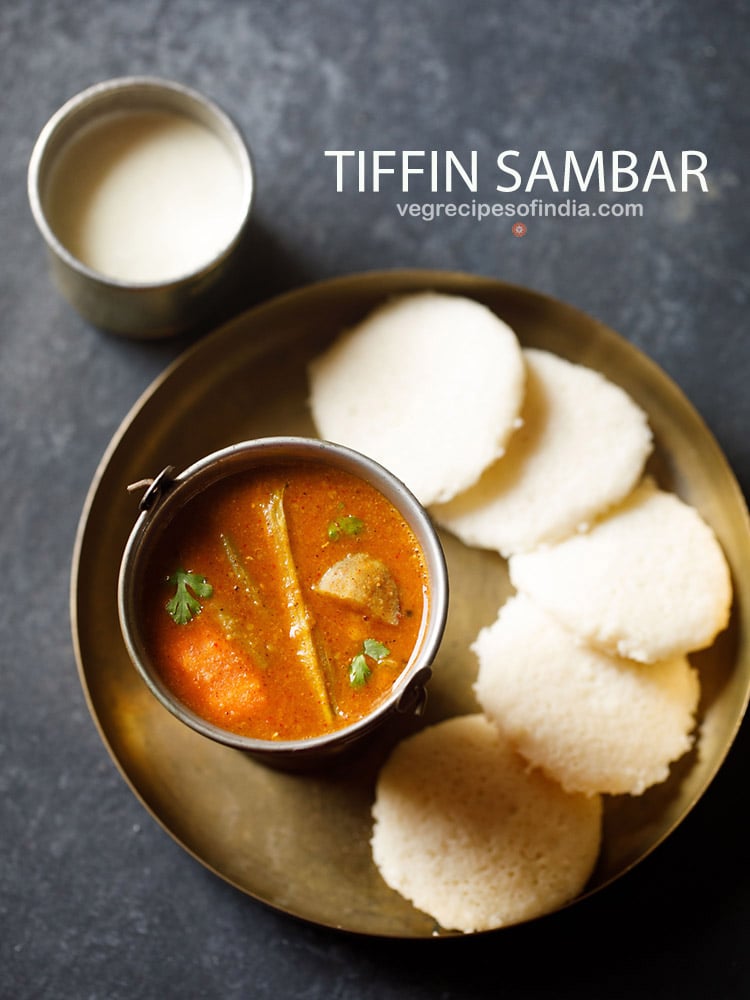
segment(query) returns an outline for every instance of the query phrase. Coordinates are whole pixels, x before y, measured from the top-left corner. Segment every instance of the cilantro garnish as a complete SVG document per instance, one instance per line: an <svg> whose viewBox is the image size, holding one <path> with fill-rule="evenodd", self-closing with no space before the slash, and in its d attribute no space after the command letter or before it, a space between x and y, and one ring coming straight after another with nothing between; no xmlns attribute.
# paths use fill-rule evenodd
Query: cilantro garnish
<svg viewBox="0 0 750 1000"><path fill-rule="evenodd" d="M354 687L361 687L367 682L372 673L367 661L367 657L379 663L389 655L390 650L376 639L364 639L362 650L351 661L349 672L349 682Z"/></svg>
<svg viewBox="0 0 750 1000"><path fill-rule="evenodd" d="M345 515L328 523L327 533L329 540L337 540L341 535L354 536L358 535L363 531L365 526L363 521L359 518L353 515Z"/></svg>
<svg viewBox="0 0 750 1000"><path fill-rule="evenodd" d="M390 650L383 644L377 640L369 638L364 640L363 646L363 650L366 655L379 662L386 658L390 654Z"/></svg>
<svg viewBox="0 0 750 1000"><path fill-rule="evenodd" d="M196 615L200 613L202 607L198 598L210 598L213 593L213 588L202 575L179 568L166 582L177 587L175 595L165 604L166 609L177 624L186 624Z"/></svg>
<svg viewBox="0 0 750 1000"><path fill-rule="evenodd" d="M367 663L364 653L359 653L353 659L350 666L349 677L350 684L354 687L361 687L367 682L372 672Z"/></svg>

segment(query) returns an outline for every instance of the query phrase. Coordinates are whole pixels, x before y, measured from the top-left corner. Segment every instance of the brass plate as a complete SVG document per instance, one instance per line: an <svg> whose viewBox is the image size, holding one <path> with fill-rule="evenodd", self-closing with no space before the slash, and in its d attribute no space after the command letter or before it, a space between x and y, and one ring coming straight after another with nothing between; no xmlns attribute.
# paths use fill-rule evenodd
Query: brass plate
<svg viewBox="0 0 750 1000"><path fill-rule="evenodd" d="M709 784L729 748L741 720L750 688L749 609L750 532L744 500L720 449L686 398L656 365L612 331L579 311L529 290L470 275L430 271L395 271L343 277L289 293L238 317L189 349L143 395L115 435L94 478L81 520L74 553L71 598L73 636L82 684L103 740L132 790L174 839L210 869L252 897L308 921L370 935L418 939L447 933L385 886L369 858L370 810L376 768L388 748L384 739L360 758L338 765L325 774L291 774L270 770L235 750L205 740L176 721L151 696L130 663L120 635L116 603L116 581L121 554L137 512L137 500L124 487L171 464L181 469L205 454L239 440L273 434L315 434L307 408L306 363L330 339L390 294L430 289L470 296L487 304L514 327L524 345L544 348L599 370L626 389L648 413L657 443L650 469L662 483L699 509L715 530L729 558L736 588L732 623L712 649L693 658L704 684L696 748L674 767L669 780L638 798L616 797L606 801L603 852L586 894L601 888L644 858L685 816ZM470 688L477 668L468 646L482 626L492 621L510 589L502 559L465 546L443 533L451 581L451 604L446 634L430 687L426 720L477 710Z"/></svg>

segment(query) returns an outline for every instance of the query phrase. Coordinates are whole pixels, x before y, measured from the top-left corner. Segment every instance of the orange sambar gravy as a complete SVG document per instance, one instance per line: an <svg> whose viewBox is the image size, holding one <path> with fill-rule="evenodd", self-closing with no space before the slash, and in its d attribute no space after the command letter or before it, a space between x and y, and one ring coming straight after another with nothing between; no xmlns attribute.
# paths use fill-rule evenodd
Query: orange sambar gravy
<svg viewBox="0 0 750 1000"><path fill-rule="evenodd" d="M347 472L314 462L266 466L224 478L206 489L178 511L159 538L149 558L144 584L144 637L148 654L168 687L188 707L203 719L235 734L269 740L296 740L317 736L349 725L369 715L386 697L411 658L426 619L429 598L424 555L413 533L395 507L374 487ZM181 625L174 618L178 570L204 578L211 595L198 597L187 582L184 593L196 611ZM373 600L363 597L362 580L344 579L344 593L321 592L319 585L327 570L338 564L365 567L364 592L370 587ZM387 619L377 598L384 580L390 603ZM393 613L393 592L397 594L397 612Z"/></svg>

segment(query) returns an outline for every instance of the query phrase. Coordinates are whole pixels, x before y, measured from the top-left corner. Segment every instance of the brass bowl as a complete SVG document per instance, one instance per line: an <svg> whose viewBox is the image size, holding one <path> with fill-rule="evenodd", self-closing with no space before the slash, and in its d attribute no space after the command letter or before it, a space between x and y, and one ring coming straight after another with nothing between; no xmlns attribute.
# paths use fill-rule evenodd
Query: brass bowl
<svg viewBox="0 0 750 1000"><path fill-rule="evenodd" d="M346 276L293 291L241 315L192 347L155 381L124 420L101 461L83 510L76 542L71 585L73 635L81 682L99 733L126 780L149 812L186 851L232 885L273 907L315 923L359 933L402 938L438 938L449 934L387 887L372 863L369 845L374 781L391 744L378 738L357 764L330 768L325 774L299 775L268 769L243 753L197 735L160 706L134 669L120 635L116 594L117 570L138 506L125 487L143 476L144 468L185 467L207 453L243 439L279 434L315 436L308 406L306 364L340 332L391 295L427 290L471 296L494 310L515 329L523 345L545 349L598 370L629 392L648 414L656 441L649 472L699 510L718 536L731 566L735 591L731 624L711 649L690 658L699 671L703 690L695 749L672 769L669 780L638 797L607 797L601 858L583 896L599 892L650 854L688 814L718 771L741 723L750 690L750 524L741 491L716 441L680 389L645 355L606 326L574 308L536 292L488 278L429 270L400 270ZM478 664L468 648L481 627L492 622L511 589L501 557L468 548L446 533L441 536L452 587L446 632L434 665L424 723L478 710L472 689Z"/></svg>
<svg viewBox="0 0 750 1000"><path fill-rule="evenodd" d="M396 716L421 713L426 699L425 687L431 675L431 666L443 637L448 607L448 578L444 555L435 529L423 507L401 481L375 461L348 448L316 439L296 437L273 437L242 442L206 456L176 476L169 467L156 477L140 502L140 512L124 550L119 577L118 604L121 629L130 657L149 689L167 710L196 732L215 741L246 752L266 764L293 769L310 769L357 748ZM139 598L150 552L161 531L187 503L225 478L263 466L282 462L313 463L343 470L375 487L394 507L409 526L422 551L427 575L428 603L425 622L409 662L395 682L389 695L369 714L357 722L320 736L296 740L267 740L238 735L205 720L180 701L164 682L143 638Z"/></svg>

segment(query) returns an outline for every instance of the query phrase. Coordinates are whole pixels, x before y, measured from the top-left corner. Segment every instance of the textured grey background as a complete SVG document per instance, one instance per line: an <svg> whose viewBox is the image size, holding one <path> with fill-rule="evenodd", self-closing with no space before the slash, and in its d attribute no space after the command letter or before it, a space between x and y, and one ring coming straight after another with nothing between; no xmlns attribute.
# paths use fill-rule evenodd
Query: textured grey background
<svg viewBox="0 0 750 1000"><path fill-rule="evenodd" d="M4 0L0 8L0 238L0 444L0 631L0 998L297 997L301 998L618 997L746 997L750 991L750 877L747 858L747 725L711 789L676 833L628 878L567 913L486 939L412 944L352 938L287 919L238 893L191 860L145 813L113 767L88 714L76 674L68 623L68 577L75 528L89 482L111 435L141 391L186 344L183 340L149 346L112 338L89 327L60 299L48 280L43 248L28 211L24 177L33 141L49 115L67 98L98 79L140 72L169 76L209 93L237 119L253 148L259 180L254 232L259 262L243 293L244 305L308 280L371 268L417 266L466 270L504 278L560 297L604 320L654 357L685 390L715 433L747 494L750 487L747 180L744 173L748 144L748 2L659 2L401 2L145 0L115 3ZM705 150L712 193L706 196L643 195L644 219L528 221L528 236L513 240L508 222L400 219L389 197L336 195L326 148L436 148L477 149L484 164L500 149Z"/></svg>

